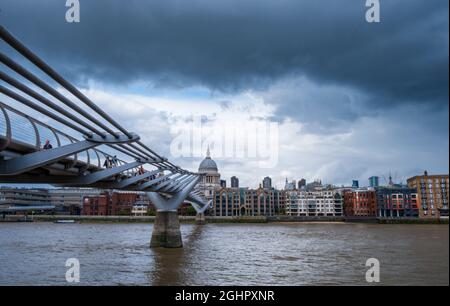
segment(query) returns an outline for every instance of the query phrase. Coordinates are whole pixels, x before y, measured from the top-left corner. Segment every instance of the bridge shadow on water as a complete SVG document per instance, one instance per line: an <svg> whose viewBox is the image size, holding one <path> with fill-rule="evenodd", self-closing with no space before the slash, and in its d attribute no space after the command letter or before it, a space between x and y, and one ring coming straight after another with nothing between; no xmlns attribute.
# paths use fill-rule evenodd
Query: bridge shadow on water
<svg viewBox="0 0 450 306"><path fill-rule="evenodd" d="M190 284L193 277L192 270L189 266L193 264L193 257L194 257L203 232L204 225L195 225L187 229L187 230L183 236L183 248L152 248L153 262L154 266L148 276L149 281L149 285L157 286L178 285L185 285Z"/></svg>

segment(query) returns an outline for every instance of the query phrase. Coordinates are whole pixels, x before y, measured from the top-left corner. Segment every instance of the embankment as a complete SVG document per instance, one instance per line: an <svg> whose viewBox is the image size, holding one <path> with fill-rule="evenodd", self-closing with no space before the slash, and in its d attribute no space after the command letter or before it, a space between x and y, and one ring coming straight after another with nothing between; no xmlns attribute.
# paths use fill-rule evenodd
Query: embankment
<svg viewBox="0 0 450 306"><path fill-rule="evenodd" d="M246 216L236 217L214 216L206 216L206 223L254 223L295 222L337 222L360 223L398 224L449 224L449 218L433 219L401 218L377 218L355 217L327 217L323 216L319 217L289 216L281 215L279 216ZM54 222L60 220L72 220L85 223L93 222L122 223L154 223L155 216L106 216L62 215L36 215L22 216L6 215L4 220L0 218L0 222L18 222L22 221L35 222ZM195 223L195 216L179 216L180 223Z"/></svg>

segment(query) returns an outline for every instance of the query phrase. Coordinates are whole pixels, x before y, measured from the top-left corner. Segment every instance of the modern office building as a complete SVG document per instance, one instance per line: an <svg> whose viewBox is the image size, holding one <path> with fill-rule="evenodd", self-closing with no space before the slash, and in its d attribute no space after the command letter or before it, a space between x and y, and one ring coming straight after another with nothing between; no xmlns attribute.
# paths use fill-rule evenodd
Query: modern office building
<svg viewBox="0 0 450 306"><path fill-rule="evenodd" d="M50 198L51 204L55 206L55 213L65 215L80 215L83 207L83 200L85 197L96 196L101 195L102 191L98 189L88 188L58 188L56 189L49 189L48 191Z"/></svg>
<svg viewBox="0 0 450 306"><path fill-rule="evenodd" d="M368 179L369 181L369 187L374 188L378 187L379 185L379 177L377 176L372 176Z"/></svg>
<svg viewBox="0 0 450 306"><path fill-rule="evenodd" d="M263 188L266 189L271 189L272 187L272 180L271 178L267 176L267 178L266 176L263 180Z"/></svg>
<svg viewBox="0 0 450 306"><path fill-rule="evenodd" d="M373 188L362 188L358 189L344 190L344 215L351 217L377 217L377 202L376 193Z"/></svg>
<svg viewBox="0 0 450 306"><path fill-rule="evenodd" d="M449 193L449 175L429 175L426 170L423 175L411 177L406 180L409 187L414 189L417 194L419 209L419 214L421 218L431 218L448 217Z"/></svg>
<svg viewBox="0 0 450 306"><path fill-rule="evenodd" d="M239 180L236 176L232 176L231 179L231 188L239 188Z"/></svg>
<svg viewBox="0 0 450 306"><path fill-rule="evenodd" d="M359 181L357 180L353 180L352 183L352 188L357 188L355 189L359 188Z"/></svg>
<svg viewBox="0 0 450 306"><path fill-rule="evenodd" d="M220 187L222 188L226 188L226 180L222 180L221 178L220 183Z"/></svg>
<svg viewBox="0 0 450 306"><path fill-rule="evenodd" d="M50 197L47 189L39 189L17 188L0 188L0 205L19 205L23 206L27 205L31 206L44 205L50 205Z"/></svg>
<svg viewBox="0 0 450 306"><path fill-rule="evenodd" d="M53 211L54 207L51 203L48 191L49 190L36 188L31 189L27 188L18 188L2 187L0 190L0 211L4 213L8 213L23 212L29 210L38 210Z"/></svg>

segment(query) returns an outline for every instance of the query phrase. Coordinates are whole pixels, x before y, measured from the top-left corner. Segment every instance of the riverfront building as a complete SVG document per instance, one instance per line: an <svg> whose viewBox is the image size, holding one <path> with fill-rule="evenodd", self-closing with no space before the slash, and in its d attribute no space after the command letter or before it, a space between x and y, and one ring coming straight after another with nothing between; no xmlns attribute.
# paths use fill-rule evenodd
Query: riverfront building
<svg viewBox="0 0 450 306"><path fill-rule="evenodd" d="M419 217L419 212L417 194L415 189L406 186L394 184L390 184L389 186L382 186L376 188L377 207L377 217L386 218L391 218L412 217L414 218Z"/></svg>
<svg viewBox="0 0 450 306"><path fill-rule="evenodd" d="M284 194L280 191L272 189L265 189L261 187L257 189L250 189L246 191L245 196L245 216L271 216L281 214L284 210L285 203L284 202Z"/></svg>
<svg viewBox="0 0 450 306"><path fill-rule="evenodd" d="M103 216L110 215L111 210L109 207L109 199L107 194L100 194L102 195L94 196L89 196L84 198L83 205L82 214L85 215L90 215Z"/></svg>
<svg viewBox="0 0 450 306"><path fill-rule="evenodd" d="M0 207L16 207L20 206L23 210L26 206L30 207L45 206L49 212L67 215L80 215L83 205L83 199L87 196L96 196L100 195L101 191L97 189L85 188L59 188L53 189L21 188L0 188Z"/></svg>
<svg viewBox="0 0 450 306"><path fill-rule="evenodd" d="M431 218L448 217L449 191L449 175L429 175L425 170L424 175L411 177L407 181L408 186L413 189L417 196L419 211L420 218Z"/></svg>
<svg viewBox="0 0 450 306"><path fill-rule="evenodd" d="M98 189L88 188L59 188L57 189L49 189L48 191L50 198L51 204L55 206L55 213L63 215L80 215L83 207L83 201L85 197L98 196L100 195L102 191Z"/></svg>
<svg viewBox="0 0 450 306"><path fill-rule="evenodd" d="M131 215L136 216L143 216L147 215L150 210L151 210L148 201L141 200L137 200L132 206L131 213Z"/></svg>
<svg viewBox="0 0 450 306"><path fill-rule="evenodd" d="M145 212L149 209L150 203L146 196L142 193L138 192L129 192L117 191L109 192L105 191L99 195L85 197L83 201L83 206L82 215L98 215L102 216L111 215L121 215L142 214L144 210ZM143 206L147 206L146 210Z"/></svg>
<svg viewBox="0 0 450 306"><path fill-rule="evenodd" d="M38 210L40 206L41 207L47 209L53 209L48 191L45 189L11 188L5 188L1 187L0 190L0 211L5 212L9 212L22 211L28 208L32 208L36 207Z"/></svg>
<svg viewBox="0 0 450 306"><path fill-rule="evenodd" d="M48 191L45 189L38 189L16 188L0 188L0 205L16 205L27 206L50 205L50 197Z"/></svg>
<svg viewBox="0 0 450 306"><path fill-rule="evenodd" d="M212 215L219 216L240 216L245 214L245 188L222 188L214 191L213 208Z"/></svg>
<svg viewBox="0 0 450 306"><path fill-rule="evenodd" d="M257 189L239 188L222 188L215 191L213 201L213 215L218 216L271 216L283 213L285 208L285 199L283 191L272 189L265 189L261 187Z"/></svg>
<svg viewBox="0 0 450 306"><path fill-rule="evenodd" d="M377 217L377 199L375 190L372 188L358 188L360 189L346 190L344 192L344 212L345 216L354 217Z"/></svg>
<svg viewBox="0 0 450 306"><path fill-rule="evenodd" d="M286 190L286 199L285 214L292 216L343 216L343 198L341 190L331 187L315 186L315 188L311 188L307 190Z"/></svg>

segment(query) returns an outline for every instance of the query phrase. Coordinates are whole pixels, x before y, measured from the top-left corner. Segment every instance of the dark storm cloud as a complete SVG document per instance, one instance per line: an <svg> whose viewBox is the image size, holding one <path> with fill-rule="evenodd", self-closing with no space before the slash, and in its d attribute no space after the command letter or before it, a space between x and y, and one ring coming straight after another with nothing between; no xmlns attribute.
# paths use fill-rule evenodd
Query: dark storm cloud
<svg viewBox="0 0 450 306"><path fill-rule="evenodd" d="M155 86L177 86L204 85L214 90L235 91L250 88L261 89L275 80L290 75L305 76L316 83L346 85L370 93L376 106L407 102L448 103L448 0L414 0L381 1L381 24L365 23L365 1L341 1L333 0L311 1L286 0L174 1L117 1L111 0L81 1L81 23L69 24L64 21L65 1L2 0L1 23L14 33L72 80L82 84L83 80L91 78L104 82L119 84L140 80L147 81Z"/></svg>

